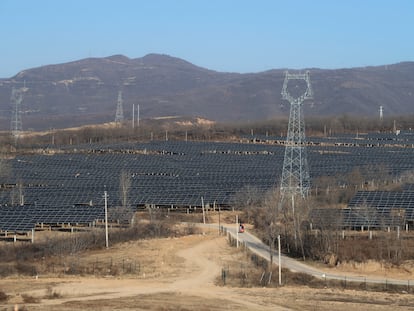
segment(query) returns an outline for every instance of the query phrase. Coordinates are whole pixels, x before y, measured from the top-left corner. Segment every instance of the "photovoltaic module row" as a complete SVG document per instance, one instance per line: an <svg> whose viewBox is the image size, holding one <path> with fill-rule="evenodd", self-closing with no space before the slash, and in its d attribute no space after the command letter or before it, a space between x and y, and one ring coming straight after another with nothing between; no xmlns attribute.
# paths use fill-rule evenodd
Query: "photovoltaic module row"
<svg viewBox="0 0 414 311"><path fill-rule="evenodd" d="M103 192L108 191L108 206L120 206L122 201L120 193L120 180L122 173L128 176L129 189L126 199L127 203L131 208L151 204L162 206L201 206L201 197L206 204L233 205L238 192L249 186L262 193L278 187L283 163L284 145L271 144L165 141L144 143L90 144L62 147L60 152L53 154L19 155L8 161L11 168L11 173L2 184L21 185L0 189L0 210L21 204L34 207L39 206L54 208L73 206L103 206ZM325 144L309 145L307 149L311 178L315 180L322 176L344 176L356 168L362 168L368 179L384 172L395 176L414 169L414 149L406 145L402 147L397 139L395 146L383 145L373 147L344 145L339 138L336 144L331 144L332 138L317 138ZM393 139L383 138L385 142Z"/></svg>
<svg viewBox="0 0 414 311"><path fill-rule="evenodd" d="M341 209L315 209L311 211L310 217L315 226L326 229L329 228L379 228L384 229L388 227L394 228L398 226L402 229L407 225L412 228L414 225L414 192L411 190L405 190L401 191L358 191L348 204L347 208Z"/></svg>
<svg viewBox="0 0 414 311"><path fill-rule="evenodd" d="M23 205L25 206L3 207L0 208L0 231L25 232L32 230L38 224L89 224L95 221L104 219L104 210L102 207L84 206L59 206L55 207L45 206L39 206Z"/></svg>
<svg viewBox="0 0 414 311"><path fill-rule="evenodd" d="M81 188L84 193L103 191L104 186L116 193L119 188L119 178L122 170L131 175L131 187L143 196L147 193L156 193L161 188L167 197L170 190L174 193L193 191L197 196L214 197L210 192L212 191L220 195L232 193L247 185L253 186L265 190L278 185L283 157L283 147L239 144L158 142L151 144L143 144L123 146L135 150L157 151L157 154L131 154L119 153L87 154L83 153L57 154L50 156L41 155L31 156L20 156L13 160L13 175L9 178L8 183L23 183L26 187L30 185L58 189L60 197L75 197L80 194L76 189ZM373 148L327 147L309 147L308 152L311 177L343 175L356 167L367 167L373 169L377 166L394 175L413 169L413 154L411 149L401 148ZM76 203L84 203L97 200L93 197L87 197ZM72 189L77 192L71 195Z"/></svg>
<svg viewBox="0 0 414 311"><path fill-rule="evenodd" d="M359 230L376 229L383 229L392 228L394 231L398 226L402 230L407 224L412 231L414 223L414 207L406 207L399 211L396 211L391 207L384 206L380 208L371 207L359 208L329 209L313 209L310 213L310 219L314 228L319 228L323 230L334 229L332 230L343 229L355 229Z"/></svg>

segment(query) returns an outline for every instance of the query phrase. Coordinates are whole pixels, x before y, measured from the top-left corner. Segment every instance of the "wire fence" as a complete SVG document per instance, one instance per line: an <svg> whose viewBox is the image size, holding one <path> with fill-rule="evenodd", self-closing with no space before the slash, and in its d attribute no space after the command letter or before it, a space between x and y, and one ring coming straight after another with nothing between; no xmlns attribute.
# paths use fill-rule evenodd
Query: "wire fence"
<svg viewBox="0 0 414 311"><path fill-rule="evenodd" d="M107 276L136 275L135 276L145 273L142 264L137 260L125 257L126 258L114 258L110 257L105 259L97 258L94 260L86 259L82 259L78 257L65 257L63 260L51 262L49 261L42 264L32 264L24 262L18 262L14 264L0 264L0 276L6 276L16 274L33 276L35 277L41 275L56 275L60 276L67 275L84 275Z"/></svg>
<svg viewBox="0 0 414 311"><path fill-rule="evenodd" d="M344 275L338 275L327 273L305 265L291 258L283 256L282 263L281 284L279 284L279 270L277 264L269 265L270 257L269 249L265 244L256 245L250 241L246 241L235 233L235 230L226 230L224 227L223 231L227 236L230 245L234 247L238 247L246 253L248 264L242 267L231 267L227 266L222 268L221 280L223 285L252 286L259 286L274 287L286 285L304 285L317 288L335 288L391 292L407 293L414 294L414 280L362 276ZM273 252L273 259L278 258L278 252ZM307 272L302 272L300 268L306 266L307 270Z"/></svg>

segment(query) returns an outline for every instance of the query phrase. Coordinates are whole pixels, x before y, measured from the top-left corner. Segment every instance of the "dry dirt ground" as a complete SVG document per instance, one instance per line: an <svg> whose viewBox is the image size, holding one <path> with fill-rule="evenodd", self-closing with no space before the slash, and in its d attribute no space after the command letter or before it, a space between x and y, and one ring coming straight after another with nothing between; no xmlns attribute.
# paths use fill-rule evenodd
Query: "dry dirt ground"
<svg viewBox="0 0 414 311"><path fill-rule="evenodd" d="M414 310L414 296L409 294L396 294L334 289L314 289L306 287L252 288L227 287L220 285L220 276L223 267L242 265L247 264L248 259L243 252L229 246L225 238L215 231L178 238L172 238L129 242L114 246L107 250L95 251L80 255L81 260L93 263L98 260L114 260L122 258L132 258L139 263L140 268L138 273L117 276L97 277L89 276L77 277L65 275L56 276L40 275L36 278L25 278L13 277L0 280L0 290L10 296L6 304L0 304L0 311L7 310L187 310L342 310L403 310ZM27 297L32 298L32 302L28 303Z"/></svg>

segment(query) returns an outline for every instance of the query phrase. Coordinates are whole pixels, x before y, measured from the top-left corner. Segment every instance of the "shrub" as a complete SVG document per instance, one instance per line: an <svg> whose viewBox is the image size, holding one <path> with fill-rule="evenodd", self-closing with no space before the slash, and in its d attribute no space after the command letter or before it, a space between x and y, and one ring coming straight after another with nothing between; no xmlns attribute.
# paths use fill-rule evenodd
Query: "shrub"
<svg viewBox="0 0 414 311"><path fill-rule="evenodd" d="M27 262L18 261L16 265L16 269L19 274L26 275L36 275L37 273L37 271L36 266L26 263Z"/></svg>
<svg viewBox="0 0 414 311"><path fill-rule="evenodd" d="M22 298L24 303L40 303L41 301L41 299L40 298L31 296L26 294L22 294Z"/></svg>
<svg viewBox="0 0 414 311"><path fill-rule="evenodd" d="M0 302L5 302L7 301L9 297L5 292L1 291L0 292Z"/></svg>
<svg viewBox="0 0 414 311"><path fill-rule="evenodd" d="M292 283L298 285L307 285L311 283L315 278L311 275L310 275L303 273L295 273L284 271L284 274L287 279L288 279L287 282Z"/></svg>
<svg viewBox="0 0 414 311"><path fill-rule="evenodd" d="M46 291L46 295L43 297L46 299L55 299L62 298L62 295L58 292L54 291L52 287L48 287Z"/></svg>

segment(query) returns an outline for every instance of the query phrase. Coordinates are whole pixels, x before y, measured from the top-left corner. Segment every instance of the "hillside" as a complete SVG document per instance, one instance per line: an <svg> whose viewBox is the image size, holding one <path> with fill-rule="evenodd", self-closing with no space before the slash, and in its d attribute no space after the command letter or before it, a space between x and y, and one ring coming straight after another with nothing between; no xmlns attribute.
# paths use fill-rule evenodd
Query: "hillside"
<svg viewBox="0 0 414 311"><path fill-rule="evenodd" d="M24 130L31 128L37 130L75 126L93 123L114 121L118 91L123 90L124 114L126 119L131 119L132 104L140 104L140 114L143 119L173 115L188 116L197 116L218 121L249 121L273 118L283 115L288 115L289 105L286 101L282 101L280 94L284 77L284 70L276 69L258 73L243 74L218 72L199 67L180 59L165 55L150 54L140 58L133 59L120 55L101 58L90 58L62 64L51 65L25 70L8 79L0 79L0 130L9 130L11 110L10 97L12 88L25 86L27 90L22 105L22 117ZM414 61L385 66L330 70L311 69L311 80L314 91L314 100L305 105L305 115L376 115L381 104L384 108L384 115L414 114ZM293 92L296 85L289 85Z"/></svg>

